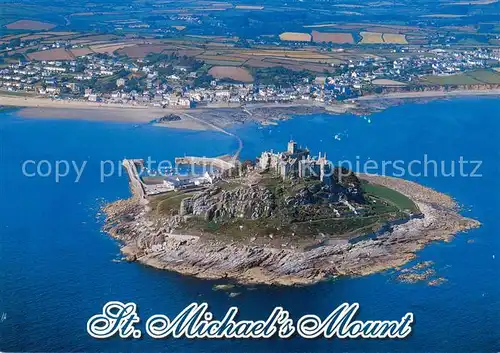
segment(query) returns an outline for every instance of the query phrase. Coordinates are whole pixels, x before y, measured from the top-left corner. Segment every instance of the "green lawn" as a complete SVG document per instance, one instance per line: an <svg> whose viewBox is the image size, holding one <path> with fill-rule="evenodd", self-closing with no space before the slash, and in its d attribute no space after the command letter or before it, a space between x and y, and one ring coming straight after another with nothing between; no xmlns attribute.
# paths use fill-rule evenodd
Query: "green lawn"
<svg viewBox="0 0 500 353"><path fill-rule="evenodd" d="M401 210L409 210L412 212L419 212L418 208L413 201L404 195L394 190L381 185L368 183L364 183L363 188L367 195L377 198L385 200L393 204Z"/></svg>

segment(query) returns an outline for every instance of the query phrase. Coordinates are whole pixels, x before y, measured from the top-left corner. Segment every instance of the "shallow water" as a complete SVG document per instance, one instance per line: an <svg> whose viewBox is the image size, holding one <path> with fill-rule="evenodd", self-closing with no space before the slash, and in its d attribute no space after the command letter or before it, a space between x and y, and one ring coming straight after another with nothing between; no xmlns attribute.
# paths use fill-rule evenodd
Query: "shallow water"
<svg viewBox="0 0 500 353"><path fill-rule="evenodd" d="M236 289L241 295L230 299L227 293L212 291L213 281L205 281L114 260L120 257L117 243L99 230L103 224L99 210L100 204L129 196L127 175L114 175L100 182L100 160L119 161L124 158L172 159L176 156L196 154L214 156L232 152L238 148L237 140L220 133L171 130L144 125L137 128L132 124L53 120L21 119L13 112L0 112L1 161L0 178L0 287L0 312L7 316L0 324L0 349L4 351L159 351L229 351L366 351L497 351L500 347L500 284L498 280L500 255L498 208L500 201L499 181L500 99L473 98L398 106L371 116L371 122L351 115L335 116L320 115L300 117L272 126L240 125L232 128L244 141L243 158L253 158L264 149L283 150L291 137L315 152L327 152L330 160L422 160L427 153L429 159L456 161L462 156L468 160L481 160L480 177L404 176L453 196L463 207L463 214L481 220L482 228L457 236L453 242L432 244L419 253L417 261L433 260L438 275L449 279L442 286L431 287L424 283L410 285L396 282L392 271L360 278L336 280L302 288L287 288L264 286ZM415 315L414 332L406 340L307 340L296 337L286 340L189 340L185 339L95 340L86 334L86 323L89 317L99 312L107 300L132 301L138 303L140 317L146 318L155 312L173 315L192 302L207 302L216 316L222 314L233 304L240 308L242 318L265 319L276 305L290 310L293 319L310 312L324 317L342 302L360 302L360 319L398 319L411 310ZM87 160L80 182L74 183L76 173L72 172L58 183L52 178L28 178L21 174L22 161L29 160L74 160L77 166Z"/></svg>

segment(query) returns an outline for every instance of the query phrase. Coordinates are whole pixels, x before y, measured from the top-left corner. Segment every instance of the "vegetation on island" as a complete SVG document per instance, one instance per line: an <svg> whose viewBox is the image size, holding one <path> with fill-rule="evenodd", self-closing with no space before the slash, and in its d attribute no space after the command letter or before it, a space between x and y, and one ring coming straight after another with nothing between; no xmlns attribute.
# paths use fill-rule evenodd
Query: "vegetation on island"
<svg viewBox="0 0 500 353"><path fill-rule="evenodd" d="M358 179L354 174L346 174L345 169L342 175L347 175L344 180L338 180L332 185L327 185L317 179L312 178L298 179L283 179L270 172L250 172L243 177L224 180L206 189L179 190L151 197L150 204L152 218L161 219L183 215L186 201L202 200L201 204L218 210L209 215L204 209L189 215L185 222L181 222L179 231L186 234L211 235L224 239L238 239L239 235L278 240L283 241L287 239L299 241L310 238L323 237L348 240L358 235L374 232L389 222L406 218L419 213L418 208L409 198L394 190ZM263 209L256 217L255 210ZM220 202L225 202L224 206L218 206Z"/></svg>

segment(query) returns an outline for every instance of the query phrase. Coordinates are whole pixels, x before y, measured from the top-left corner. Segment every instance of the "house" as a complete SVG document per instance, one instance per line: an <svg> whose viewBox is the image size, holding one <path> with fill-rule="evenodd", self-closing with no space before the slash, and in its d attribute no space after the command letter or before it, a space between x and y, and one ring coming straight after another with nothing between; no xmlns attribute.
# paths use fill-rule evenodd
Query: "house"
<svg viewBox="0 0 500 353"><path fill-rule="evenodd" d="M123 78L120 78L116 80L116 86L119 87L125 86L126 82L127 81Z"/></svg>

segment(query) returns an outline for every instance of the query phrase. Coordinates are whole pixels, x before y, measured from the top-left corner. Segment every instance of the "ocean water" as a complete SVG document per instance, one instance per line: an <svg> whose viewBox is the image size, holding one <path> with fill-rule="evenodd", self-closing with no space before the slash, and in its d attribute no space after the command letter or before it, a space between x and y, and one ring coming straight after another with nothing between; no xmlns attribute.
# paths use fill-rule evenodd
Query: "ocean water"
<svg viewBox="0 0 500 353"><path fill-rule="evenodd" d="M348 351L450 351L457 352L500 350L500 265L499 187L500 173L500 99L472 98L397 106L365 119L350 115L334 116L320 115L296 117L277 126L260 127L251 123L230 128L244 140L243 158L253 158L264 149L282 150L291 137L315 152L327 152L330 160L407 161L429 159L450 161L466 160L483 162L479 170L481 177L404 176L453 196L463 207L463 214L481 220L482 228L459 234L451 243L434 243L418 253L417 261L432 260L437 273L449 281L433 288L425 283L405 284L395 281L393 270L361 278L346 278L301 288L262 286L234 289L242 294L232 299L224 292L211 290L214 284L226 282L201 280L149 268L138 264L113 261L120 258L118 244L101 230L102 218L98 209L104 203L129 196L127 176L116 174L100 182L101 160L118 161L124 158L170 159L185 154L218 155L235 151L239 144L231 137L220 133L174 130L142 125L61 120L22 119L13 111L0 112L0 315L0 351L192 351L215 352L223 351L272 352L304 351L315 352ZM276 305L285 307L295 319L309 312L324 317L343 302L360 302L360 319L398 319L408 312L414 312L415 320L411 336L403 340L319 339L308 340L297 337L285 340L199 340L177 339L154 340L150 338L95 340L86 333L86 323L109 299L137 303L142 319L157 313L174 315L191 302L207 302L216 317L235 304L240 308L240 319L265 319ZM57 183L54 177L27 177L22 174L22 163L27 160L73 161L78 165L88 161L78 183L74 169Z"/></svg>

